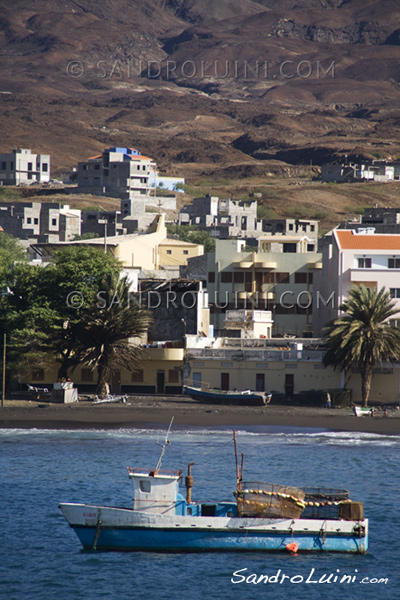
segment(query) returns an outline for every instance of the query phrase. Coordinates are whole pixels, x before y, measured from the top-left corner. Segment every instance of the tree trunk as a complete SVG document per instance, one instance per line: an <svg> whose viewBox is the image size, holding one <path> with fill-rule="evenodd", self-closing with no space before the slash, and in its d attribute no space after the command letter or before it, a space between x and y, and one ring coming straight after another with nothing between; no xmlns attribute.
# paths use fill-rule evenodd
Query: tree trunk
<svg viewBox="0 0 400 600"><path fill-rule="evenodd" d="M98 366L98 374L96 392L97 396L101 399L105 399L109 392L109 385L107 379L108 370L104 364L100 363Z"/></svg>
<svg viewBox="0 0 400 600"><path fill-rule="evenodd" d="M67 379L68 377L68 365L65 363L61 363L61 364L58 371L58 379Z"/></svg>
<svg viewBox="0 0 400 600"><path fill-rule="evenodd" d="M362 401L364 407L368 407L368 402L371 384L373 366L368 364L366 365L362 365L361 370L360 368L361 374L361 383Z"/></svg>

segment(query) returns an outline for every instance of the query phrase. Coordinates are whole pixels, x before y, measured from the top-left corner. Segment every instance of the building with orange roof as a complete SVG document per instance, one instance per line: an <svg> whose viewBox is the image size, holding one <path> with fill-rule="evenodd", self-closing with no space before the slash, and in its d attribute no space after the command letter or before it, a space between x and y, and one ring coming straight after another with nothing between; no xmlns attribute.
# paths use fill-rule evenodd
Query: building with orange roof
<svg viewBox="0 0 400 600"><path fill-rule="evenodd" d="M324 324L339 315L339 306L344 302L353 286L363 284L367 287L377 290L386 287L399 310L398 318L394 315L393 324L400 326L400 234L376 234L374 227L362 227L355 230L346 230L336 229L326 236L323 251L323 269L318 275L317 290L313 305L313 321L317 335L321 335Z"/></svg>

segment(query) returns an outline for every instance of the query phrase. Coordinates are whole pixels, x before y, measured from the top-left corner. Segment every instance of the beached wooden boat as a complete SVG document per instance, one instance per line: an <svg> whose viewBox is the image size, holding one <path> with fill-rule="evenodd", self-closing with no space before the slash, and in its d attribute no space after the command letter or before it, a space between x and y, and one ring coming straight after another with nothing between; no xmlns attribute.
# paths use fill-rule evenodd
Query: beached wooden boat
<svg viewBox="0 0 400 600"><path fill-rule="evenodd" d="M265 405L270 402L272 395L264 392L259 392L247 390L241 391L235 391L213 390L215 389L206 390L190 386L184 386L184 393L188 394L192 399L214 403L215 402L223 404L261 405Z"/></svg>

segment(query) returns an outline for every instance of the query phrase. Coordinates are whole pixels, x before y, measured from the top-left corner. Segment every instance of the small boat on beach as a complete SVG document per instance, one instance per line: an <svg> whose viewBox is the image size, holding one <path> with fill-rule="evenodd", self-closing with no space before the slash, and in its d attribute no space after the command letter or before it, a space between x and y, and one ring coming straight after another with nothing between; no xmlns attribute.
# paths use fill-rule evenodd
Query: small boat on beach
<svg viewBox="0 0 400 600"><path fill-rule="evenodd" d="M357 417L364 416L374 416L374 411L376 410L372 407L366 407L354 406L353 408L354 412Z"/></svg>
<svg viewBox="0 0 400 600"><path fill-rule="evenodd" d="M317 488L297 488L260 482L244 482L239 472L235 432L234 437L237 473L237 488L234 493L235 501L192 501L193 478L191 472L192 462L188 466L188 473L185 478L186 498L179 492L179 483L182 478L182 471L160 471L162 455L170 442L167 434L156 469L127 468L134 490L133 507L126 508L74 503L62 503L59 508L85 549L119 551L194 552L205 551L273 551L290 553L305 552L341 552L365 554L368 547L368 520L364 519L362 503L350 501L346 490L336 490Z"/></svg>
<svg viewBox="0 0 400 600"><path fill-rule="evenodd" d="M225 404L257 405L261 406L266 405L270 402L272 395L264 392L259 392L247 390L239 391L230 391L211 389L207 390L190 386L184 386L183 390L185 394L189 395L192 399L214 403L215 402Z"/></svg>

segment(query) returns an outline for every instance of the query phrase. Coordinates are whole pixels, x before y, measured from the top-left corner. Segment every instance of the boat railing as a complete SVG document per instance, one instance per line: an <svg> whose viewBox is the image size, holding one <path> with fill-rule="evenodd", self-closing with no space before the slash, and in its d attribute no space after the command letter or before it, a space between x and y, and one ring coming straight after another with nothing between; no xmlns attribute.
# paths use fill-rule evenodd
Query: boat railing
<svg viewBox="0 0 400 600"><path fill-rule="evenodd" d="M156 471L155 469L137 468L133 468L128 466L127 468L129 475L140 475L138 474L149 475L154 474L170 476L179 477L181 476L182 472L181 470L177 471L173 470L160 470Z"/></svg>

